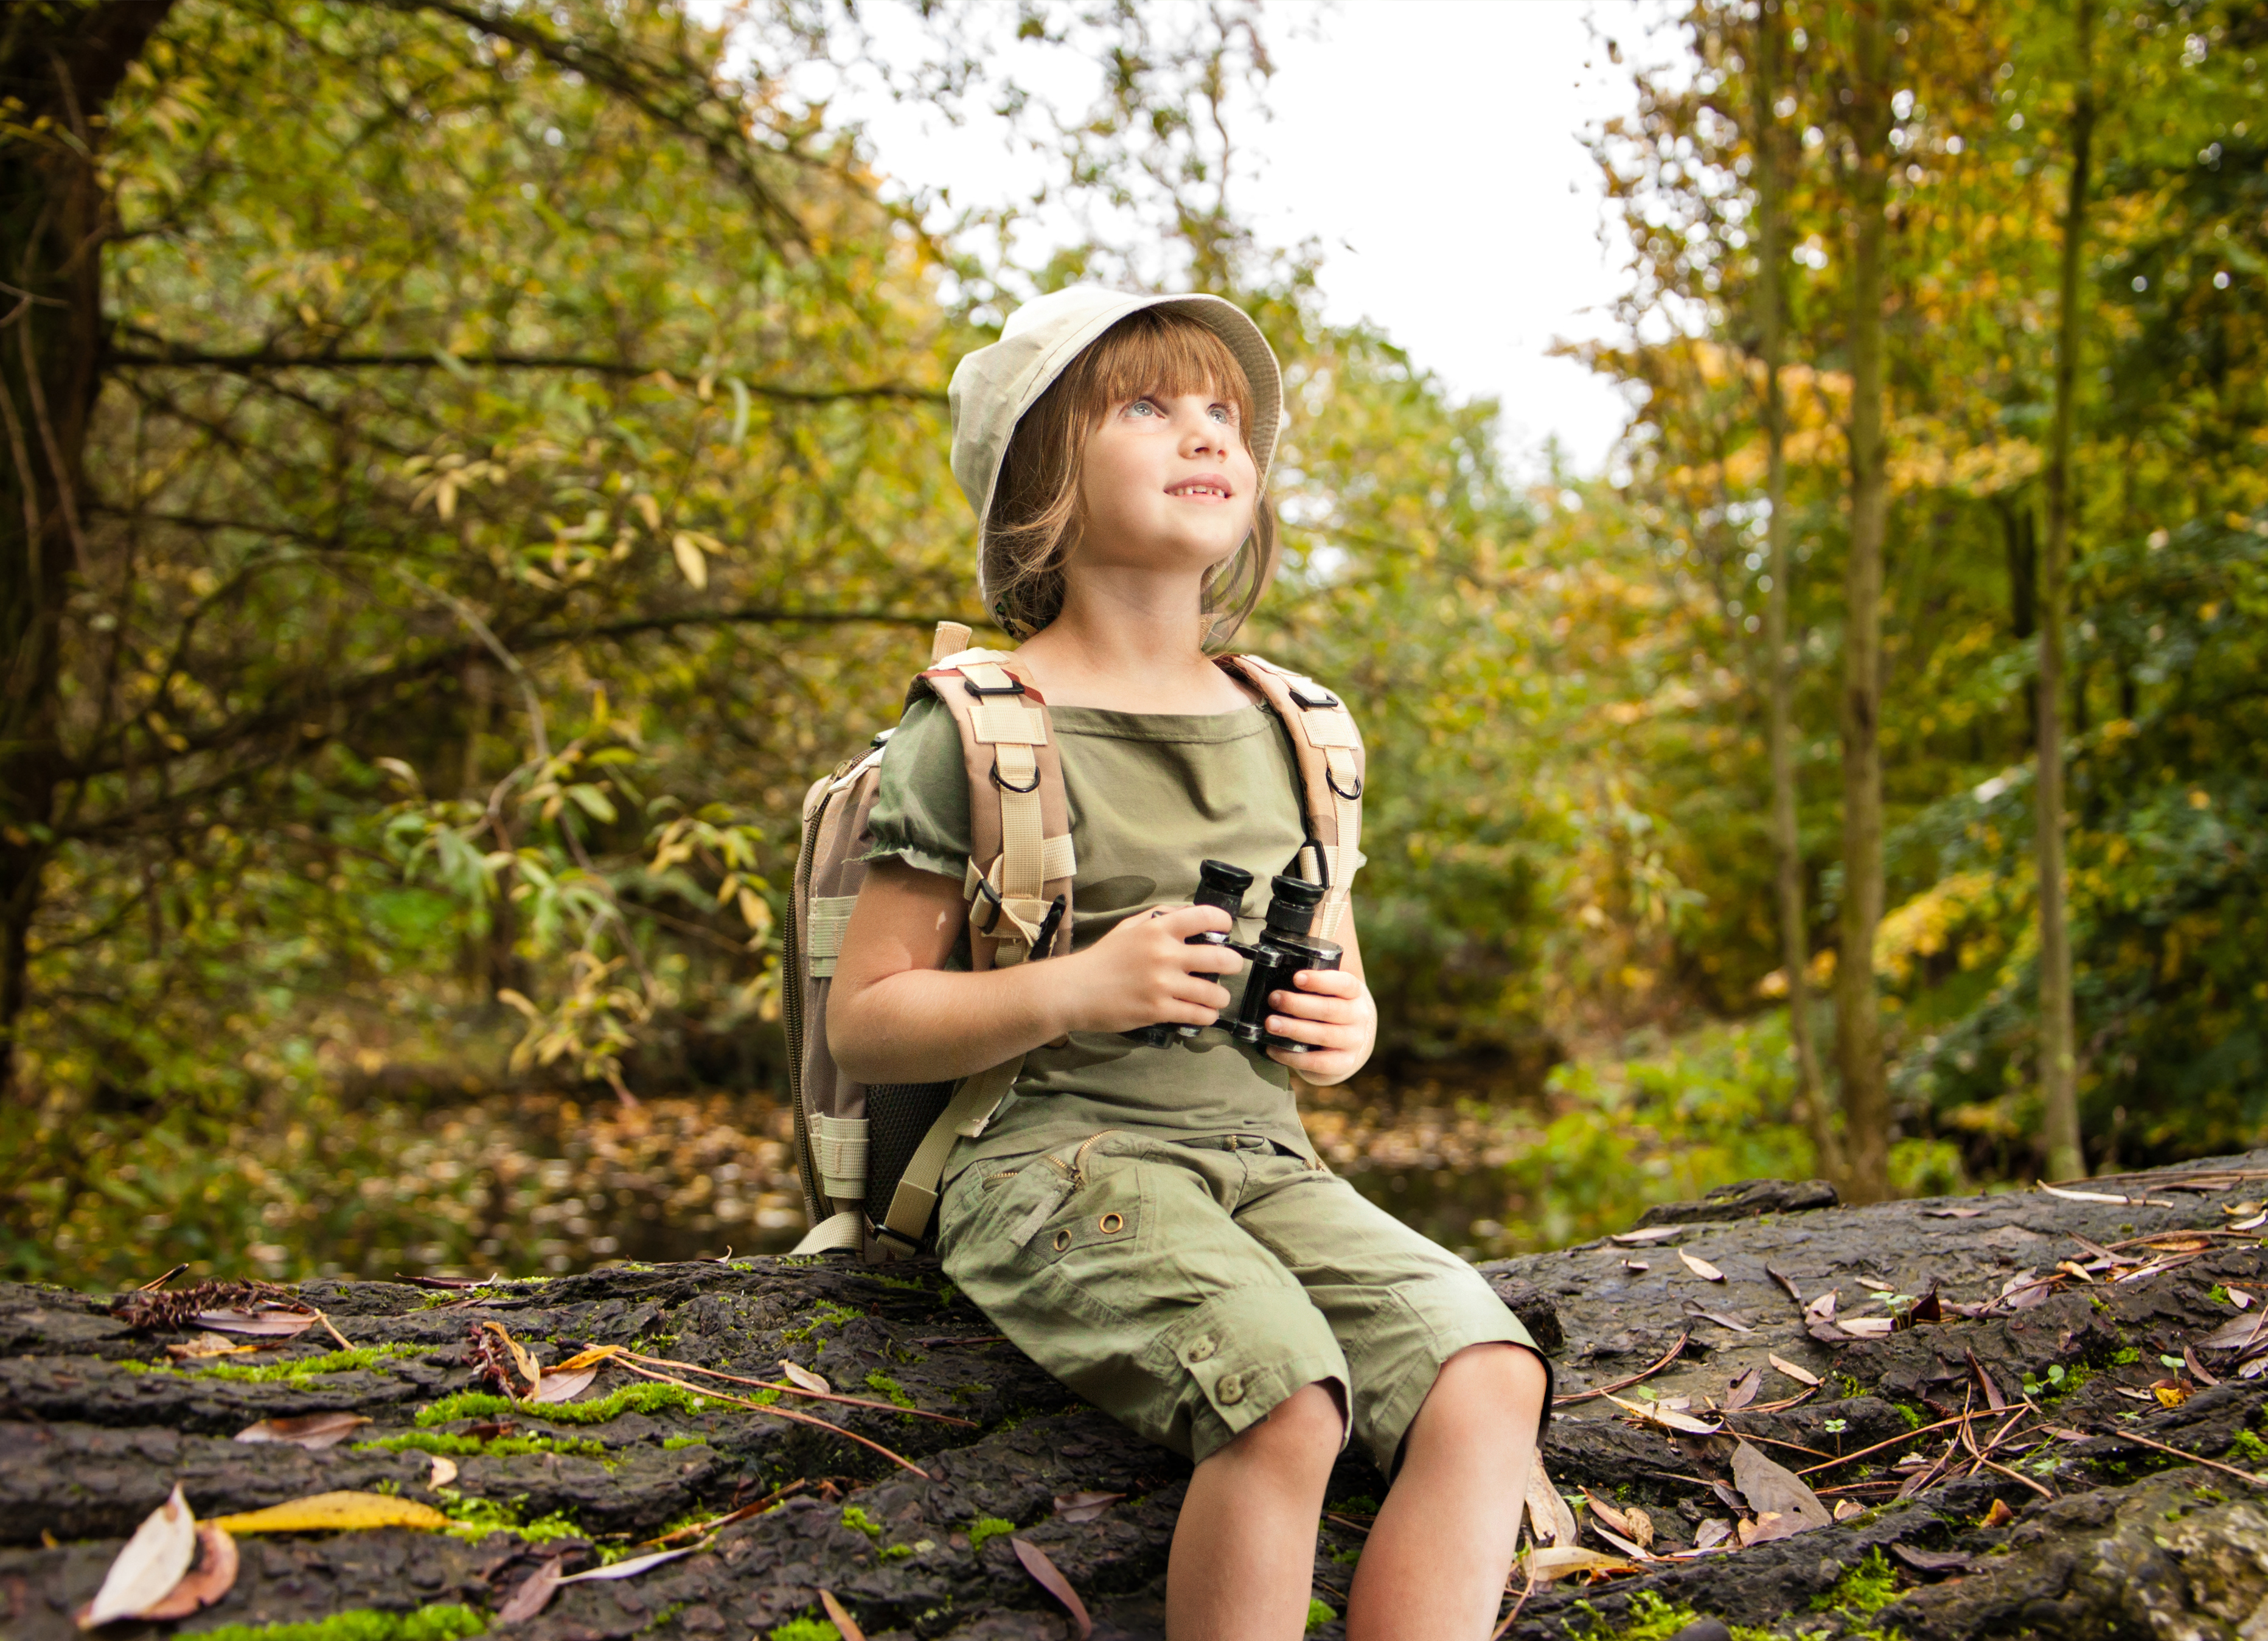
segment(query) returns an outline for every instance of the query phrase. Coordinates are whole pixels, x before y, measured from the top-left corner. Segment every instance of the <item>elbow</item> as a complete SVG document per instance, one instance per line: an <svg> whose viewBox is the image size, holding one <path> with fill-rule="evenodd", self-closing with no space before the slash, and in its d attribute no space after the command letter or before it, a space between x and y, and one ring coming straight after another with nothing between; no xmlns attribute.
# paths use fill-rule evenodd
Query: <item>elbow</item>
<svg viewBox="0 0 2268 1641"><path fill-rule="evenodd" d="M870 1073L873 1068L865 1063L859 1049L867 1038L858 1027L858 1012L852 997L830 997L825 1018L827 1047L829 1056L839 1071L856 1082L872 1082Z"/></svg>

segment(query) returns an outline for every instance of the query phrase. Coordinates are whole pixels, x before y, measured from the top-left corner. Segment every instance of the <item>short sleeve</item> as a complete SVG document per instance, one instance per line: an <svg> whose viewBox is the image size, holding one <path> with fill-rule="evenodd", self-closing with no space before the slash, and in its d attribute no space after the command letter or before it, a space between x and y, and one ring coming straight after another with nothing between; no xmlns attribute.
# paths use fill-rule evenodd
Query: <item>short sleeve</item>
<svg viewBox="0 0 2268 1641"><path fill-rule="evenodd" d="M962 880L972 846L968 780L960 733L947 708L925 695L909 706L884 752L875 799L868 818L869 847L861 860L897 859L912 867Z"/></svg>

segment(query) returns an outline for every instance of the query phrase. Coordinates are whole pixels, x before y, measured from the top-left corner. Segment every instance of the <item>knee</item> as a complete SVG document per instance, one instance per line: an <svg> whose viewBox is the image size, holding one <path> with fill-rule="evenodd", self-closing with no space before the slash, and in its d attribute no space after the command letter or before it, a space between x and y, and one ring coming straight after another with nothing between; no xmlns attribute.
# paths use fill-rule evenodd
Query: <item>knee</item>
<svg viewBox="0 0 2268 1641"><path fill-rule="evenodd" d="M1256 1461L1290 1468L1329 1470L1341 1451L1345 1428L1345 1417L1336 1386L1324 1381L1307 1385L1280 1403L1262 1420L1240 1433L1232 1445Z"/></svg>
<svg viewBox="0 0 2268 1641"><path fill-rule="evenodd" d="M1429 1409L1439 1402L1442 1412L1461 1421L1505 1419L1532 1431L1541 1412L1550 1378L1538 1354L1514 1343L1491 1343L1469 1346L1452 1356L1440 1370L1426 1404Z"/></svg>

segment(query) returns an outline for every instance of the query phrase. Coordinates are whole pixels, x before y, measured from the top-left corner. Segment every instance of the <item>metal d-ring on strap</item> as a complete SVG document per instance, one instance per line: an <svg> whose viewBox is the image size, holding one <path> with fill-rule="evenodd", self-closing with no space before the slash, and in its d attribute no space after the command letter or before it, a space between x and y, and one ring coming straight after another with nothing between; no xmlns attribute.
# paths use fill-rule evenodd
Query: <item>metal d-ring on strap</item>
<svg viewBox="0 0 2268 1641"><path fill-rule="evenodd" d="M1359 775L1356 777L1354 788L1351 791L1341 788L1336 781L1335 772L1327 768L1325 773L1326 781L1331 791L1340 798L1349 801L1358 800L1362 796L1365 785L1364 780Z"/></svg>
<svg viewBox="0 0 2268 1641"><path fill-rule="evenodd" d="M1003 779L997 757L990 771L992 782L1002 790L1020 795L1027 795L1038 790L1041 777L1036 766L1029 785L1018 786Z"/></svg>

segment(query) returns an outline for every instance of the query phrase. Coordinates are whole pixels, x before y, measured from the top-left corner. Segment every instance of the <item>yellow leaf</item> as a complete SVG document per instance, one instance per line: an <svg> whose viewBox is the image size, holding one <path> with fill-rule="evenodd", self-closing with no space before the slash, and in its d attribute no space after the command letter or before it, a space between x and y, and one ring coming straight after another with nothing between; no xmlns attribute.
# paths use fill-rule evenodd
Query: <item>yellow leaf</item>
<svg viewBox="0 0 2268 1641"><path fill-rule="evenodd" d="M657 499L652 494L641 492L632 498L632 504L648 528L658 532L660 526L660 511Z"/></svg>
<svg viewBox="0 0 2268 1641"><path fill-rule="evenodd" d="M705 559L699 546L692 535L681 531L672 537L672 548L678 565L688 582L696 589L705 589L708 577Z"/></svg>
<svg viewBox="0 0 2268 1641"><path fill-rule="evenodd" d="M774 921L769 906L750 889L743 888L739 891L739 908L745 924L755 934L761 935L768 933Z"/></svg>
<svg viewBox="0 0 2268 1641"><path fill-rule="evenodd" d="M260 1510L218 1518L214 1524L236 1535L268 1533L355 1531L398 1527L436 1531L447 1524L440 1511L411 1500L368 1492L335 1491L309 1496Z"/></svg>
<svg viewBox="0 0 2268 1641"><path fill-rule="evenodd" d="M623 1352L624 1347L618 1345L601 1345L592 1347L573 1355L549 1370L553 1374L575 1372L593 1366Z"/></svg>

